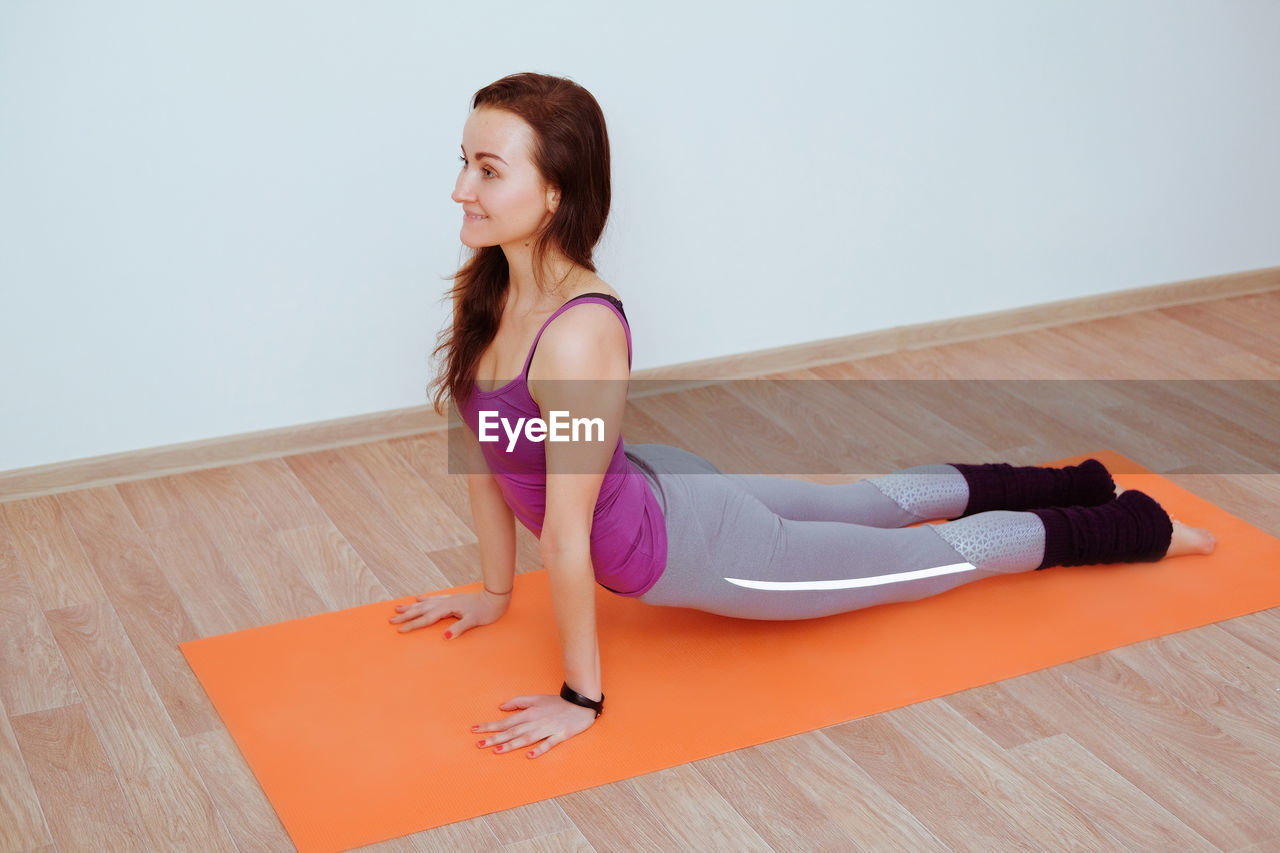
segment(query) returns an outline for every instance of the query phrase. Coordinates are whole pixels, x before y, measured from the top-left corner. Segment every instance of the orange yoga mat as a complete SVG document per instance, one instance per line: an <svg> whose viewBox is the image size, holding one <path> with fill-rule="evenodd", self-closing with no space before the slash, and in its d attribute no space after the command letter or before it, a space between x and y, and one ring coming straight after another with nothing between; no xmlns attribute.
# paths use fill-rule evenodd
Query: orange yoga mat
<svg viewBox="0 0 1280 853"><path fill-rule="evenodd" d="M510 612L500 622L445 642L442 625L401 635L388 623L394 601L188 642L181 648L300 851L347 849L711 756L1026 673L1131 643L1280 605L1280 542L1156 475L1137 473L1116 476L1123 485L1148 491L1179 519L1212 528L1220 540L1215 554L1124 567L1055 569L979 581L933 598L799 623L751 622L641 604L600 591L599 628L607 698L607 711L590 730L535 760L477 749L469 725L501 716L495 705L517 694L557 691L561 681L557 637L543 572L519 575ZM1113 454L1102 455L1114 471L1142 470Z"/></svg>

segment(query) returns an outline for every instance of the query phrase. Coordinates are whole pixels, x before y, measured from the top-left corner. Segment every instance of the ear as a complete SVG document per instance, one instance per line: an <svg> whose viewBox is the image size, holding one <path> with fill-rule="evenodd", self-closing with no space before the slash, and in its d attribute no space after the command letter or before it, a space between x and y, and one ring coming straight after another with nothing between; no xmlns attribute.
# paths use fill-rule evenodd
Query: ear
<svg viewBox="0 0 1280 853"><path fill-rule="evenodd" d="M554 214L558 208L560 200L560 190L558 187L548 186L546 196L546 204L548 212Z"/></svg>

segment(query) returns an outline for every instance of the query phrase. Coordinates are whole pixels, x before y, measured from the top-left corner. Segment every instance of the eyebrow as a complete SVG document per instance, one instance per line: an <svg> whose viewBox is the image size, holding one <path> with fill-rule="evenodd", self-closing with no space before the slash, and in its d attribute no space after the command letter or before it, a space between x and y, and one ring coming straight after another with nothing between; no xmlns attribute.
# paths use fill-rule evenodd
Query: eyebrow
<svg viewBox="0 0 1280 853"><path fill-rule="evenodd" d="M498 155L486 152L476 152L473 159L478 160L487 158L499 161L505 165L509 165L505 160ZM463 155L466 156L465 148L463 148Z"/></svg>

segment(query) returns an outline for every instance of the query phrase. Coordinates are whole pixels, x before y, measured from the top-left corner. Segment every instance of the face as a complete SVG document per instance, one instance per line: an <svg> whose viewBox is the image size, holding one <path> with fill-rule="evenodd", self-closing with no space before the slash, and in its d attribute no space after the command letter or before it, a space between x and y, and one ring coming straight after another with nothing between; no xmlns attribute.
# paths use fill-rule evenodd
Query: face
<svg viewBox="0 0 1280 853"><path fill-rule="evenodd" d="M533 131L524 120L510 112L483 107L472 112L464 127L462 146L463 165L451 198L462 205L464 216L460 239L469 247L528 245L549 219L558 204L558 192L547 184L531 160Z"/></svg>

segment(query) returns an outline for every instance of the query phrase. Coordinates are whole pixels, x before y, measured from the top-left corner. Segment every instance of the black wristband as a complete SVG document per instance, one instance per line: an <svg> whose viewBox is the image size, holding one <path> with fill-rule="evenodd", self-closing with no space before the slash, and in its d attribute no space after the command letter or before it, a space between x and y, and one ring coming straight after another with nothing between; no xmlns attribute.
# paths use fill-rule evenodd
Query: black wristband
<svg viewBox="0 0 1280 853"><path fill-rule="evenodd" d="M604 698L603 693L600 700L593 700L575 691L565 681L559 695L564 700L578 706L594 710L597 718L602 714L604 703Z"/></svg>

